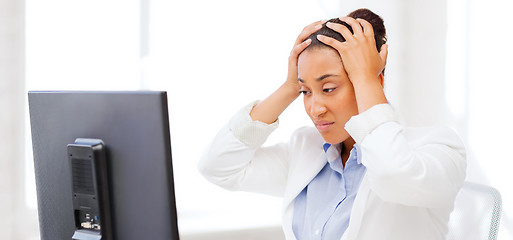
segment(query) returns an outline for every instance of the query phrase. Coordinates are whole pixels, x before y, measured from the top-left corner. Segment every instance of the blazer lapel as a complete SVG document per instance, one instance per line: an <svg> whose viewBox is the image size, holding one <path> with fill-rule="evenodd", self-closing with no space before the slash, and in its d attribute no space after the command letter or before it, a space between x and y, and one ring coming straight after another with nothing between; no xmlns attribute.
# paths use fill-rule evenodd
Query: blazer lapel
<svg viewBox="0 0 513 240"><path fill-rule="evenodd" d="M321 150L317 157L313 157L309 159L302 159L303 161L299 162L295 170L291 171L291 174L288 180L290 184L285 193L284 198L284 206L288 207L299 194L323 168L327 162L326 158L324 154Z"/></svg>

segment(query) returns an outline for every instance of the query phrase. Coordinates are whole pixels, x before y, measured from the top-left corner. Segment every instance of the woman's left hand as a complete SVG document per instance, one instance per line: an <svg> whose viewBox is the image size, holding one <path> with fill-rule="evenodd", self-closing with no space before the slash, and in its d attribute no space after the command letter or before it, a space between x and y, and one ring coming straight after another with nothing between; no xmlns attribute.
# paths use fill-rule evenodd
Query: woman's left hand
<svg viewBox="0 0 513 240"><path fill-rule="evenodd" d="M387 57L387 45L384 43L379 52L377 51L374 36L374 31L370 23L362 19L354 19L350 17L345 17L340 19L347 23L352 27L354 34L344 25L333 23L327 23L328 27L342 34L346 41L342 42L326 36L320 35L316 37L322 42L332 47L338 51L342 60L343 65L354 88L356 100L359 112L361 113L378 104L388 103L382 87L383 76L381 74L385 66Z"/></svg>
<svg viewBox="0 0 513 240"><path fill-rule="evenodd" d="M345 25L328 22L327 26L335 31L339 32L344 37L346 41L342 42L326 36L318 35L318 39L322 42L332 47L338 51L340 55L349 78L353 85L357 85L365 82L369 80L376 80L385 67L387 56L387 45L383 44L379 53L376 48L374 36L374 31L371 24L367 21L362 19L354 19L350 17L344 17L339 19L352 26L353 34Z"/></svg>

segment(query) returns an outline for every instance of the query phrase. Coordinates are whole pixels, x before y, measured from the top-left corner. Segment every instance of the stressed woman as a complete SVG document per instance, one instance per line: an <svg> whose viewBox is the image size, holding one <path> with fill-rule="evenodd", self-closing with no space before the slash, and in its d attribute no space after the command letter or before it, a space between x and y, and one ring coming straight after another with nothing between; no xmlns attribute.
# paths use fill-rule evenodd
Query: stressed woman
<svg viewBox="0 0 513 240"><path fill-rule="evenodd" d="M387 55L386 34L382 19L368 9L359 9L342 18L316 22L304 28L298 37L289 58L288 76L284 84L265 100L253 102L237 113L215 138L199 163L199 170L208 180L227 189L257 192L283 197L283 229L287 239L369 240L382 239L406 240L417 239L445 239L449 217L457 193L463 184L466 166L465 149L457 134L445 127L408 128L399 122L395 111L389 104L383 91L384 71ZM302 93L306 112L315 126L301 128L295 131L288 142L266 147L261 147L269 135L278 125L278 116Z"/></svg>

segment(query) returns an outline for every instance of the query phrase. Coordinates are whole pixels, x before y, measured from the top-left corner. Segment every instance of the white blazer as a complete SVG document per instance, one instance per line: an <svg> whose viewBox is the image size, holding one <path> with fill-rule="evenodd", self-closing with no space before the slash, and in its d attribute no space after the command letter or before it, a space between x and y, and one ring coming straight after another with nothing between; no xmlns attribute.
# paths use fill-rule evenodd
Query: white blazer
<svg viewBox="0 0 513 240"><path fill-rule="evenodd" d="M405 128L397 122L395 113L387 103L375 106L363 113L351 118L346 125L346 129L359 146L363 164L367 170L358 191L352 210L349 225L341 240L374 240L378 239L409 240L426 240L445 239L450 212L452 211L455 197L462 185L465 177L466 165L465 148L457 134L449 128L443 127L415 128ZM292 222L295 198L319 172L326 163L322 146L325 141L315 128L307 127L298 129L291 137L289 142L266 147L261 147L268 135L277 127L278 123L269 125L252 120L249 116L253 103L240 111L218 134L199 162L198 169L208 180L227 189L257 192L283 197L283 229L287 239L296 239L292 229Z"/></svg>

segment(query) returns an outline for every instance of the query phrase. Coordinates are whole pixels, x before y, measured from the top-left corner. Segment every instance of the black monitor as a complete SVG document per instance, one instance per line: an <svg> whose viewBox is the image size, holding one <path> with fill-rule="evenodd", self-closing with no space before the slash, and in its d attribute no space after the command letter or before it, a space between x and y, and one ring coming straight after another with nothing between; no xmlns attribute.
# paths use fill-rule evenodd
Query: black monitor
<svg viewBox="0 0 513 240"><path fill-rule="evenodd" d="M138 91L134 92L42 92L30 91L28 95L37 193L40 234L42 240L101 239L140 240L144 239L159 240L178 240L178 234L168 117L167 96L165 92ZM89 213L97 210L98 202L103 213L102 217ZM85 230L86 234L81 235L81 230Z"/></svg>

